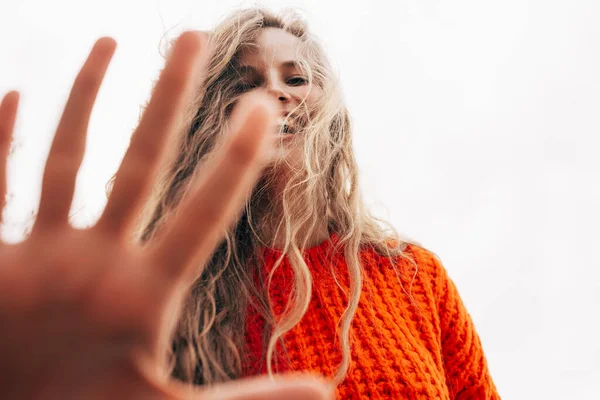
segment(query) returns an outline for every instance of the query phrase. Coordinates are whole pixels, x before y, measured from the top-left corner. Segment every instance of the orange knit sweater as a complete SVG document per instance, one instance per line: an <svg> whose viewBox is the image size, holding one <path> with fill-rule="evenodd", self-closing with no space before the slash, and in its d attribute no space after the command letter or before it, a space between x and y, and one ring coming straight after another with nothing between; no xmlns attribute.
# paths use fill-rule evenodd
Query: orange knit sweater
<svg viewBox="0 0 600 400"><path fill-rule="evenodd" d="M395 261L399 274L391 266L389 261L370 248L363 248L360 254L364 268L361 298L351 329L351 350L352 358L348 375L335 391L337 399L500 399L489 373L479 337L452 281L441 264L430 252L410 244L405 251L418 265L417 273L411 263L403 259ZM330 240L303 252L313 277L313 293L309 309L299 324L284 336L287 358L280 354L277 372L293 371L311 371L327 377L333 377L342 358L336 326L347 304L347 292L349 285L347 267L342 253L330 254L331 243L338 240L334 233ZM248 376L267 372L264 363L259 363L262 347L262 334L264 323L257 313L249 310L246 337L250 357L245 367ZM286 257L273 276L270 294L276 316L283 313L292 282L293 273ZM273 249L264 249L265 274L270 271L280 251Z"/></svg>

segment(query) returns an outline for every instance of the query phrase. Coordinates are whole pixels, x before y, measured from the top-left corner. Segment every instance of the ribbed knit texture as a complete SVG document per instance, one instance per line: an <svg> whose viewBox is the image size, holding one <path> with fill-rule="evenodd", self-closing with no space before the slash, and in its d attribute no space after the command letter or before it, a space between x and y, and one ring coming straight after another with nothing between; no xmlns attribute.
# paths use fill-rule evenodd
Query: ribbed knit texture
<svg viewBox="0 0 600 400"><path fill-rule="evenodd" d="M360 303L351 328L352 359L348 375L336 390L337 399L500 399L489 373L479 337L452 281L441 264L430 252L410 244L405 251L418 264L418 273L410 262L401 258L395 261L399 275L386 259L370 248L361 249L360 255L364 265L363 286ZM294 371L311 371L330 378L334 376L342 355L337 334L337 325L347 304L349 278L343 253L330 254L331 242L327 241L303 252L313 277L313 293L309 309L299 324L284 336L285 346L291 363L289 367L278 368L277 372ZM283 312L293 280L293 272L286 257L274 275L270 293L276 315ZM264 322L252 308L249 312L246 338L251 360L259 360L262 349L261 340ZM265 249L264 274L269 272L280 252L274 249ZM254 361L248 361L246 368L248 375L266 374L266 367ZM330 240L335 242L338 238L334 233Z"/></svg>

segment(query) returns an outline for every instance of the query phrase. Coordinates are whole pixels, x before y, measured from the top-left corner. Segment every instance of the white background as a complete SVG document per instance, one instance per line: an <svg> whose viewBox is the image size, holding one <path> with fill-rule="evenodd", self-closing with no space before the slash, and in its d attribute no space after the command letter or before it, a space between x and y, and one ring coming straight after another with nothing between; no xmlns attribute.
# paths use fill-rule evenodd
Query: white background
<svg viewBox="0 0 600 400"><path fill-rule="evenodd" d="M398 229L439 254L456 283L480 333L494 379L504 399L600 399L600 258L598 251L600 216L600 163L595 156L600 146L600 3L596 0L487 0L311 1L261 2L270 7L293 6L303 11L339 70L347 101L355 122L355 147L362 174L363 189L376 214L390 219ZM54 128L74 77L96 37L109 34L120 43L92 116L87 155L80 173L74 209L78 226L92 222L105 204L104 185L116 169L162 60L157 49L166 30L171 36L185 28L209 29L239 1L157 0L134 1L0 0L0 94L16 87L23 93L15 149L10 166L10 198L3 235L9 240L19 240L38 201L42 167Z"/></svg>

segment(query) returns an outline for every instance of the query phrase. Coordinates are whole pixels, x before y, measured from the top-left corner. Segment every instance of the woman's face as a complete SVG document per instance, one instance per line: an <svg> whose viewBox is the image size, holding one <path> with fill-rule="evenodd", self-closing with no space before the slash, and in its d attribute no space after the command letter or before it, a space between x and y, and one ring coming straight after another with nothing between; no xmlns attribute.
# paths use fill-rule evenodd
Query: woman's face
<svg viewBox="0 0 600 400"><path fill-rule="evenodd" d="M308 80L297 64L296 51L301 39L281 29L271 27L263 29L258 38L255 46L243 50L240 54L236 67L240 75L238 86L240 92L248 92L254 90L265 90L276 99L280 107L280 117L277 132L283 131L285 135L293 135L299 124L303 124L304 114L300 109L292 112L305 98L305 103L309 110L313 110L313 105L320 95L320 90L316 84L309 89ZM291 113L286 125L282 126L286 117Z"/></svg>

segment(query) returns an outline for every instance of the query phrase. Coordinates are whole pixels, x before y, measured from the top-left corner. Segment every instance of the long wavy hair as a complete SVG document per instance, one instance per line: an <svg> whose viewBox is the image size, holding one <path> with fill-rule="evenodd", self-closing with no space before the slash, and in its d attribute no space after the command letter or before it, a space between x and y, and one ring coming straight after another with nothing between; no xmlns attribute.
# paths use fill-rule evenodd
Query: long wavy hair
<svg viewBox="0 0 600 400"><path fill-rule="evenodd" d="M329 232L337 234L336 250L343 251L350 279L347 306L338 326L338 338L342 352L342 360L331 383L338 385L347 374L351 359L350 329L362 289L362 266L358 251L367 245L386 257L411 259L403 252L408 241L400 238L396 230L389 224L372 216L366 208L359 190L358 171L352 147L352 127L349 113L343 102L339 82L318 40L309 33L306 22L297 12L288 10L275 14L258 7L233 11L210 32L209 42L212 49L204 79L200 84L182 127L176 154L162 172L141 218L137 238L142 244L152 240L165 220L175 211L178 203L188 188L195 171L208 160L225 132L231 110L240 96L239 79L235 66L242 50L256 44L256 39L264 28L279 28L299 38L298 58L302 72L308 77L309 89L317 87L323 92L313 110L303 100L293 113L304 122L293 140L301 149L301 166L289 166L284 188L279 194L283 212L278 218L275 232L286 238L273 272L286 256L294 273L294 285L284 316L274 316L268 293L269 280L255 279L261 267L260 250L273 244L264 241L257 232L268 214L273 220L269 187L278 178L277 165L267 168L247 200L238 220L224 233L224 237L191 288L173 337L173 345L170 351L173 377L196 384L210 384L243 377L245 355L244 336L248 307L254 307L265 321L262 362L266 364L270 375L278 370L274 357L287 332L300 322L311 300L312 277L302 254L317 226L326 218Z"/></svg>

